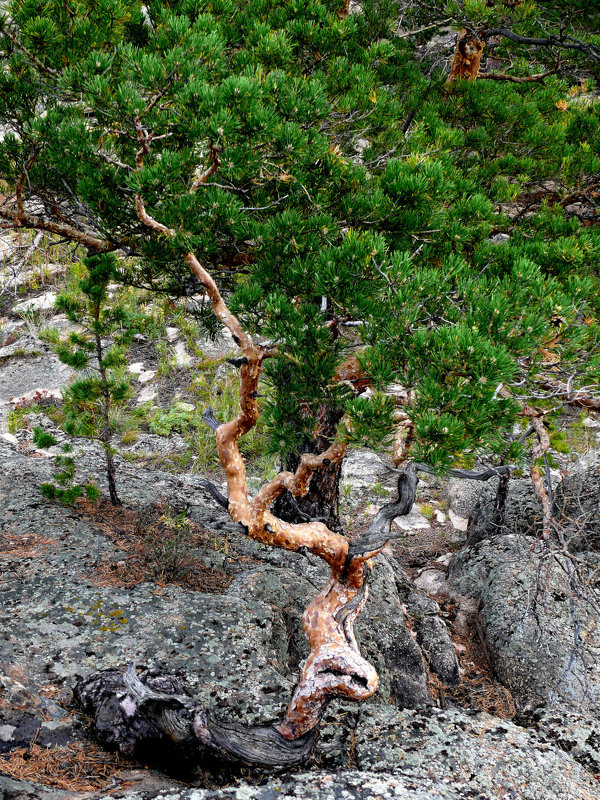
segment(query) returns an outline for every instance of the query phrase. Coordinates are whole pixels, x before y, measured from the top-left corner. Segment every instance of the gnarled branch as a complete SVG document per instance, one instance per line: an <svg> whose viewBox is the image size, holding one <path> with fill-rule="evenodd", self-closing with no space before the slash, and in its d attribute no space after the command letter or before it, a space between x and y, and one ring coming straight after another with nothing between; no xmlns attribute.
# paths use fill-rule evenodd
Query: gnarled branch
<svg viewBox="0 0 600 800"><path fill-rule="evenodd" d="M410 464L399 478L399 499L380 510L367 534L351 546L347 539L316 520L294 525L283 521L267 509L286 488L296 497L305 494L314 471L344 458L346 444L334 443L323 455L304 454L295 473L283 472L261 489L253 499L249 497L244 463L238 441L254 426L258 418L257 391L263 360L270 353L265 346L254 343L224 301L212 276L206 271L194 253L187 252L183 259L204 287L217 318L229 329L242 354L236 363L240 368L240 410L235 418L221 425L209 409L203 418L215 432L218 453L227 481L227 499L208 481L201 482L220 505L226 508L231 518L249 537L266 544L320 557L331 567L328 583L306 609L302 619L310 651L283 720L277 725L250 729L235 723L214 720L202 709L193 707L177 685L165 692L151 675L145 681L130 669L124 679L125 696L120 696L113 686L112 697L125 716L140 717L139 725L127 728L124 738L129 748L139 748L136 731L147 729L149 737L165 737L228 757L270 766L295 764L310 752L318 726L329 700L336 695L359 701L372 696L379 684L375 669L360 655L352 625L368 599L369 558L379 552L389 537L392 519L411 510L416 488L416 472ZM136 211L142 223L155 234L174 238L177 232L157 220L147 210L140 194L136 196ZM154 137L136 119L136 129L140 147L136 156L136 168L140 171ZM102 700L96 720L102 720Z"/></svg>

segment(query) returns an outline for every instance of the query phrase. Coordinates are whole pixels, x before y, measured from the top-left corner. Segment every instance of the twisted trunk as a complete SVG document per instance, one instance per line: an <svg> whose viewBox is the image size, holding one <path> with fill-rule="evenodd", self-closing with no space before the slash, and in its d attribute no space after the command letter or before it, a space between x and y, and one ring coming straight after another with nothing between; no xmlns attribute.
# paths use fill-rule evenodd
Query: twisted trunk
<svg viewBox="0 0 600 800"><path fill-rule="evenodd" d="M214 719L186 694L183 686L169 677L145 671L139 678L132 666L123 677L113 671L89 677L76 690L83 707L95 717L95 728L102 741L127 753L142 753L151 744L171 743L182 755L193 753L198 760L209 755L272 767L287 767L306 758L314 743L320 720L330 699L335 696L361 701L371 696L379 686L376 671L360 654L353 631L353 623L367 601L371 558L381 551L389 537L393 517L410 511L416 492L416 473L411 464L400 476L398 500L381 508L367 533L352 543L322 522L313 520L294 524L283 520L269 511L273 503L287 491L295 498L306 497L315 472L340 465L347 446L339 442L330 445L321 453L303 453L294 471L283 471L258 491L254 498L249 497L244 462L239 449L239 441L258 420L257 393L262 364L270 353L264 346L255 344L226 306L215 283L192 252L184 259L204 288L218 319L228 328L240 350L240 412L233 420L220 424L209 408L203 418L215 431L218 452L227 482L227 499L213 486L210 494L227 509L231 519L253 539L265 544L293 551L309 552L325 561L331 570L328 583L307 608L302 620L311 650L282 721L274 725L250 728ZM160 235L175 236L175 231L152 219L138 195L135 203L140 221ZM139 152L135 163L140 169L151 140L138 123Z"/></svg>
<svg viewBox="0 0 600 800"><path fill-rule="evenodd" d="M314 519L324 522L332 531L341 532L341 525L339 515L339 488L342 463L338 461L324 466L313 474L306 495L295 498L287 491L277 498L273 507L275 515L288 522L294 523L307 522ZM327 450L335 436L343 412L333 409L324 409L321 415L321 426L319 434L307 447L308 453L321 454ZM300 464L301 454L294 454L285 461L286 470L295 471Z"/></svg>

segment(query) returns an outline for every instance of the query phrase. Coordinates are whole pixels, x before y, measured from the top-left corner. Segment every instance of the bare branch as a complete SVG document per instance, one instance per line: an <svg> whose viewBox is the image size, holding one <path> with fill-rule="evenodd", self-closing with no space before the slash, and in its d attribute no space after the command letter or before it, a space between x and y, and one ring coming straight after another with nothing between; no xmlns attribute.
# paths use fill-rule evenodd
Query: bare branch
<svg viewBox="0 0 600 800"><path fill-rule="evenodd" d="M398 39L402 39L411 37L416 35L422 32L445 25L452 22L454 18L447 18L447 19L436 22L419 28L414 30L397 34L394 38Z"/></svg>
<svg viewBox="0 0 600 800"><path fill-rule="evenodd" d="M221 148L213 144L211 144L209 153L210 165L203 173L194 180L191 186L191 191L195 191L200 185L205 184L209 177L211 177L218 169L221 163L218 153L221 152Z"/></svg>
<svg viewBox="0 0 600 800"><path fill-rule="evenodd" d="M339 443L334 443L323 453L319 455L307 453L302 455L299 465L295 473L282 472L260 490L253 501L253 507L259 512L264 510L272 504L277 497L287 490L294 496L302 496L307 493L311 477L315 471L323 466L328 466L332 463L337 463L343 458L347 449L345 444Z"/></svg>
<svg viewBox="0 0 600 800"><path fill-rule="evenodd" d="M119 249L119 244L97 238L87 231L79 229L71 224L50 220L42 217L30 215L25 210L22 215L16 210L3 206L0 210L0 217L9 223L2 226L15 229L26 228L43 231L63 236L70 240L83 245L93 252L109 252Z"/></svg>
<svg viewBox="0 0 600 800"><path fill-rule="evenodd" d="M521 77L509 75L505 73L491 73L479 72L477 77L480 79L506 81L520 84L532 82L541 82L548 76L556 74L557 68L542 73Z"/></svg>
<svg viewBox="0 0 600 800"><path fill-rule="evenodd" d="M546 37L540 38L522 36L505 27L500 27L487 30L480 33L481 37L486 40L495 36L502 36L517 43L536 47L568 49L576 50L585 54L596 64L600 63L600 48L596 45L590 44L563 34L552 34Z"/></svg>

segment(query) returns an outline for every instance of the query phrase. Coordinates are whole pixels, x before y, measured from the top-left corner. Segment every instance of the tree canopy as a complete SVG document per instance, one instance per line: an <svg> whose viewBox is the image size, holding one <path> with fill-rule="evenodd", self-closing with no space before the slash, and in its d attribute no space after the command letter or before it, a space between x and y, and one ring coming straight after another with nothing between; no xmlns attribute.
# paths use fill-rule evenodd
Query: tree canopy
<svg viewBox="0 0 600 800"><path fill-rule="evenodd" d="M174 294L198 292L184 259L191 251L231 295L231 307L249 329L279 346L264 372L272 389L265 403L273 450L285 457L309 445L321 429L323 407L347 414L346 439L373 444L389 441L400 413L412 456L441 469L494 452L498 460L517 458L520 445L509 436L524 403L568 383L569 390L597 382L597 271L600 248L595 216L600 153L596 130L600 106L592 92L597 76L598 36L578 3L454 3L444 17L439 6L407 5L399 29L396 3L367 1L353 14L347 4L307 0L292 2L141 2L130 0L62 3L12 1L1 24L5 68L0 76L0 169L5 195L0 211L4 226L39 229L84 246L89 253L119 252L121 279ZM442 25L472 30L499 64L510 59L511 80L460 80L449 84L428 48ZM361 398L340 376L340 366L354 353L373 388ZM199 313L214 327L209 307L201 302ZM391 383L405 388L393 398L385 391ZM140 217L140 202L157 227Z"/></svg>

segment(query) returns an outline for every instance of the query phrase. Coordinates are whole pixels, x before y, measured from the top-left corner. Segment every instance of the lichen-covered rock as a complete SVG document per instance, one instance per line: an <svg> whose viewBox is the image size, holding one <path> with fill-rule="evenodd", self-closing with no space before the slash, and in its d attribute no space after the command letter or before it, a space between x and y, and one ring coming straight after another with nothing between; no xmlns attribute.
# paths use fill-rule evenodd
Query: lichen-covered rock
<svg viewBox="0 0 600 800"><path fill-rule="evenodd" d="M319 768L262 780L258 784L242 781L223 788L183 788L174 784L170 788L118 789L101 793L104 800L391 800L497 800L598 800L598 784L592 773L582 765L567 747L557 747L535 729L529 730L486 714L454 709L399 710L389 706L366 704L360 707L358 725L353 737L355 768L330 771ZM36 795L34 786L0 778L0 789L5 789L8 800L76 800L74 793L40 792Z"/></svg>
<svg viewBox="0 0 600 800"><path fill-rule="evenodd" d="M39 355L50 350L48 345L36 337L29 335L25 335L20 337L15 341L7 345L0 348L0 362L10 358L19 358L26 355L28 356Z"/></svg>
<svg viewBox="0 0 600 800"><path fill-rule="evenodd" d="M359 768L369 772L394 772L398 770L406 777L410 776L421 785L433 780L437 786L449 786L462 797L511 798L515 800L597 800L599 783L570 754L548 744L533 731L524 729L507 720L502 720L484 713L466 712L460 709L437 709L397 711L371 705L361 707L356 735L356 757Z"/></svg>
<svg viewBox="0 0 600 800"><path fill-rule="evenodd" d="M559 703L575 711L585 710L595 714L600 707L600 642L598 638L598 620L592 607L583 602L574 607L561 559L541 562L537 549L532 550L533 538L522 535L508 533L483 540L457 554L450 566L450 584L458 594L473 598L480 607L481 623L497 677L512 693L518 708L523 711L545 705ZM577 627L581 645L576 649L574 635Z"/></svg>
<svg viewBox="0 0 600 800"><path fill-rule="evenodd" d="M102 800L497 800L497 798L467 789L457 789L429 778L418 780L401 774L385 775L354 770L332 773L316 772L295 774L269 780L259 785L245 783L220 789L183 788L176 786L167 790L133 790L102 792ZM4 790L3 800L82 800L82 794L48 789L29 782L22 782L0 777L0 790Z"/></svg>
<svg viewBox="0 0 600 800"><path fill-rule="evenodd" d="M5 405L12 399L26 398L33 401L37 392L42 396L59 396L62 388L67 383L72 372L70 368L51 355L46 355L23 360L11 359L5 364L0 366L0 405Z"/></svg>
<svg viewBox="0 0 600 800"><path fill-rule="evenodd" d="M460 681L459 666L455 649L448 630L441 617L439 606L433 599L415 591L409 591L405 601L417 635L417 641L425 655L431 670L445 685L457 685Z"/></svg>
<svg viewBox="0 0 600 800"><path fill-rule="evenodd" d="M600 722L597 717L586 715L561 708L552 709L538 709L526 717L526 724L535 730L539 738L543 741L559 747L597 777L600 773Z"/></svg>
<svg viewBox="0 0 600 800"><path fill-rule="evenodd" d="M489 535L493 532L489 524L499 483L496 477L484 483L477 481L453 478L448 481L445 491L452 511L463 519L474 521L476 517L478 526L485 529L485 535ZM504 525L511 531L523 533L531 529L534 519L541 512L530 478L518 479L510 479L505 509ZM473 539L473 530L469 530L469 539Z"/></svg>

